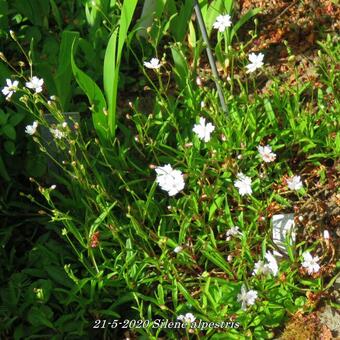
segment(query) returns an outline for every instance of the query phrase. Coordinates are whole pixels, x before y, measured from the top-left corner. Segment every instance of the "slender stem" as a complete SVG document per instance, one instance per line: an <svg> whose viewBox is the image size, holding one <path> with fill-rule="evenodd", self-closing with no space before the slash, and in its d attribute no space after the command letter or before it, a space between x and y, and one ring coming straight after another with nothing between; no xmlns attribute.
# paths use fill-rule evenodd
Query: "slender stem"
<svg viewBox="0 0 340 340"><path fill-rule="evenodd" d="M207 33L205 25L203 19L200 7L197 0L195 0L194 3L194 8L198 21L199 26L203 37L203 39L206 45L206 49L209 61L210 66L212 70L213 76L216 86L220 101L221 105L223 111L227 113L228 112L227 105L226 107L224 96L221 87L219 83L219 77L216 66L214 58L211 50Z"/></svg>

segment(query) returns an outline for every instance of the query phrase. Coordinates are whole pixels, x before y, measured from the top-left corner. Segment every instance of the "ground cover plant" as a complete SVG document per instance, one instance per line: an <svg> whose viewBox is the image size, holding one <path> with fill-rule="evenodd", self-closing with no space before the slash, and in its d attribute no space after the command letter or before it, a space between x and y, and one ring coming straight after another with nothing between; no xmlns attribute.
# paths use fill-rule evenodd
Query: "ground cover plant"
<svg viewBox="0 0 340 340"><path fill-rule="evenodd" d="M318 30L312 38L313 59L306 61L297 46L282 33L279 49L271 48L261 30L267 33L266 9L257 2L234 2L230 0L199 1L211 46L216 59L227 110L222 109L193 8L194 1L160 1L148 15L149 28L141 18L144 1L73 1L62 3L42 0L38 2L44 10L44 21L34 15L31 2L0 2L6 14L0 23L6 42L1 53L2 107L0 111L1 238L4 263L1 268L1 337L5 339L53 338L60 339L333 339L340 330L322 319L320 313L325 306L335 312L339 307L338 295L339 179L339 42L332 26ZM290 213L294 227L278 244L273 235L275 216ZM42 53L53 39L59 44L58 57L41 64ZM335 24L331 14L338 10L335 3L326 2L324 22ZM58 26L58 35L45 34L46 29ZM277 14L280 18L294 7L289 5ZM67 115L69 110L80 112L79 116ZM305 6L305 2L297 1L293 6Z"/></svg>

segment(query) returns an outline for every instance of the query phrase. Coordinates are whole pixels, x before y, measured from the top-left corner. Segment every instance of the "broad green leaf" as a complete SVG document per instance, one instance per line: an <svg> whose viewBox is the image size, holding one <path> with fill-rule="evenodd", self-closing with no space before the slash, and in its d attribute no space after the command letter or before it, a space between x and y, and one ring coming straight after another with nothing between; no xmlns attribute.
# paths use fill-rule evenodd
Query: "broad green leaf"
<svg viewBox="0 0 340 340"><path fill-rule="evenodd" d="M111 136L114 136L116 127L116 106L118 85L119 71L119 65L117 65L117 45L118 33L118 29L114 30L110 38L106 49L104 61L103 77L104 89L108 105L108 125Z"/></svg>
<svg viewBox="0 0 340 340"><path fill-rule="evenodd" d="M73 41L79 37L79 32L63 31L61 37L61 41L59 53L58 63L58 67L55 78L55 83L59 99L64 112L66 112L69 104L72 93L71 82L72 77L71 58L71 49Z"/></svg>
<svg viewBox="0 0 340 340"><path fill-rule="evenodd" d="M14 142L9 140L6 140L4 143L4 147L7 153L11 155L14 155L16 150L16 148Z"/></svg>
<svg viewBox="0 0 340 340"><path fill-rule="evenodd" d="M106 141L108 138L107 123L107 119L105 114L106 106L106 102L103 93L97 85L91 78L78 68L74 60L74 54L75 42L73 42L72 47L71 58L71 62L72 70L77 82L81 88L87 96L92 106L93 106L92 111L93 123L97 133L99 137L102 141Z"/></svg>
<svg viewBox="0 0 340 340"><path fill-rule="evenodd" d="M119 23L119 31L114 30L111 36L105 53L104 66L104 89L108 105L108 131L111 138L115 137L116 123L116 107L119 73L120 63L123 49L127 36L128 31L138 0L124 0Z"/></svg>
<svg viewBox="0 0 340 340"><path fill-rule="evenodd" d="M189 74L189 72L187 62L182 52L178 47L172 45L171 50L175 65L173 69L175 73L176 80L181 90L185 89L187 86L187 81Z"/></svg>
<svg viewBox="0 0 340 340"><path fill-rule="evenodd" d="M171 31L175 38L177 42L182 42L187 32L188 25L190 20L191 15L192 16L194 0L185 0L180 9L179 12L178 16L177 16L173 19L170 28L171 26Z"/></svg>
<svg viewBox="0 0 340 340"><path fill-rule="evenodd" d="M4 126L3 125L2 130L3 134L7 136L10 139L15 140L16 138L16 132L13 126L9 124L8 124Z"/></svg>
<svg viewBox="0 0 340 340"><path fill-rule="evenodd" d="M25 117L25 113L21 112L16 112L18 113L12 113L14 114L10 115L9 120L9 124L13 126L13 127L19 124Z"/></svg>

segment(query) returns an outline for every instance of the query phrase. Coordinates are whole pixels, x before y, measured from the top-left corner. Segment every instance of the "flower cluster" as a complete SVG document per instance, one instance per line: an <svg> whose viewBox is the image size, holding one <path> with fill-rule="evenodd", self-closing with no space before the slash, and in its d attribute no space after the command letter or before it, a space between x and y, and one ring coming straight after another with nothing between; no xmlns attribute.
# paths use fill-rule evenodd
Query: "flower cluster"
<svg viewBox="0 0 340 340"><path fill-rule="evenodd" d="M4 96L5 94L7 100L9 101L14 93L19 89L19 81L17 80L12 81L11 79L6 79L6 86L3 87L2 92ZM29 80L31 81L26 82L26 88L35 90L35 93L39 93L42 92L43 88L42 87L44 83L44 80L39 78L35 76L34 76Z"/></svg>

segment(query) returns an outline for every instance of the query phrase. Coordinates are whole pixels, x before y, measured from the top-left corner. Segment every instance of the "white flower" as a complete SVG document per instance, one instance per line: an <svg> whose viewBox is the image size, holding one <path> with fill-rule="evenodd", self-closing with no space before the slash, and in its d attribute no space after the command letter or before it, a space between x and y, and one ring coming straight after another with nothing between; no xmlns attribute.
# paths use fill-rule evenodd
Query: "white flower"
<svg viewBox="0 0 340 340"><path fill-rule="evenodd" d="M329 231L328 230L324 230L323 234L323 238L326 240L328 240L330 237Z"/></svg>
<svg viewBox="0 0 340 340"><path fill-rule="evenodd" d="M264 261L261 260L257 262L256 261L255 266L252 274L253 276L258 275L266 275L270 273L270 270L268 266Z"/></svg>
<svg viewBox="0 0 340 340"><path fill-rule="evenodd" d="M225 239L228 241L234 236L242 233L239 231L239 227L235 226L233 226L233 227L229 229L226 233L227 238Z"/></svg>
<svg viewBox="0 0 340 340"><path fill-rule="evenodd" d="M178 253L182 251L183 249L183 247L181 246L176 246L173 251L176 253Z"/></svg>
<svg viewBox="0 0 340 340"><path fill-rule="evenodd" d="M304 262L302 262L302 266L307 269L308 274L310 274L310 275L319 271L320 269L320 265L316 262L319 261L319 257L318 256L314 257L308 252L304 252L302 255Z"/></svg>
<svg viewBox="0 0 340 340"><path fill-rule="evenodd" d="M276 276L278 273L278 265L276 260L272 253L268 252L267 252L265 256L266 260L267 260L268 264L267 263L268 268L273 275Z"/></svg>
<svg viewBox="0 0 340 340"><path fill-rule="evenodd" d="M38 126L38 122L36 121L34 121L32 125L27 125L25 128L25 133L29 134L30 135L36 134L35 133L36 131Z"/></svg>
<svg viewBox="0 0 340 340"><path fill-rule="evenodd" d="M159 59L157 58L153 58L148 62L144 62L144 66L150 69L156 69L160 68L161 65Z"/></svg>
<svg viewBox="0 0 340 340"><path fill-rule="evenodd" d="M179 320L183 322L184 323L191 323L195 321L196 319L196 317L191 313L187 313L184 315L180 315L176 318Z"/></svg>
<svg viewBox="0 0 340 340"><path fill-rule="evenodd" d="M268 252L267 252L265 256L267 263L261 260L256 263L253 271L252 275L259 275L263 274L264 275L271 274L275 277L278 273L278 265L276 260L272 253Z"/></svg>
<svg viewBox="0 0 340 340"><path fill-rule="evenodd" d="M230 15L226 14L227 15L219 15L216 19L216 20L213 25L214 30L215 29L218 29L219 32L223 32L227 29L226 28L231 26L232 24Z"/></svg>
<svg viewBox="0 0 340 340"><path fill-rule="evenodd" d="M172 169L171 164L166 164L168 165L157 167L155 170L157 174L156 182L158 183L163 190L168 191L169 196L173 196L175 195L183 189L185 185L183 175L181 171Z"/></svg>
<svg viewBox="0 0 340 340"><path fill-rule="evenodd" d="M56 185L54 184L50 186L51 191L52 190L55 190L56 189Z"/></svg>
<svg viewBox="0 0 340 340"><path fill-rule="evenodd" d="M237 298L238 302L241 302L241 306L242 310L246 310L246 309L248 305L252 305L254 304L256 299L257 299L257 292L253 290L251 290L247 291L245 285L242 285L240 294L237 295Z"/></svg>
<svg viewBox="0 0 340 340"><path fill-rule="evenodd" d="M250 64L246 65L247 71L247 73L253 72L257 69L262 67L263 66L263 62L264 54L260 53L257 56L255 53L251 53L249 56L249 58Z"/></svg>
<svg viewBox="0 0 340 340"><path fill-rule="evenodd" d="M50 131L54 137L54 138L58 139L62 139L64 137L64 133L58 129L57 128L53 129L51 127Z"/></svg>
<svg viewBox="0 0 340 340"><path fill-rule="evenodd" d="M302 184L301 177L299 176L294 176L288 179L287 180L287 184L289 189L294 190L298 190L302 188L303 186L303 182Z"/></svg>
<svg viewBox="0 0 340 340"><path fill-rule="evenodd" d="M35 93L39 93L43 91L42 87L44 83L44 80L39 78L35 76L33 76L29 82L26 82L26 87L35 90Z"/></svg>
<svg viewBox="0 0 340 340"><path fill-rule="evenodd" d="M10 79L6 79L6 82L7 86L6 86L2 89L2 93L6 96L6 100L9 100L11 97L16 91L19 84L19 81L16 80L12 82Z"/></svg>
<svg viewBox="0 0 340 340"><path fill-rule="evenodd" d="M272 148L268 145L264 146L258 146L258 152L259 152L261 157L263 161L268 163L274 161L276 158L276 154L272 152Z"/></svg>
<svg viewBox="0 0 340 340"><path fill-rule="evenodd" d="M235 187L237 187L240 195L242 196L247 194L251 194L252 193L251 182L251 178L247 176L242 173L238 173L237 175L237 179L234 183Z"/></svg>
<svg viewBox="0 0 340 340"><path fill-rule="evenodd" d="M210 134L214 131L215 127L215 126L210 123L205 124L205 118L200 117L199 122L199 124L195 124L193 128L193 132L195 132L198 136L198 137L206 142L207 142L211 139Z"/></svg>

